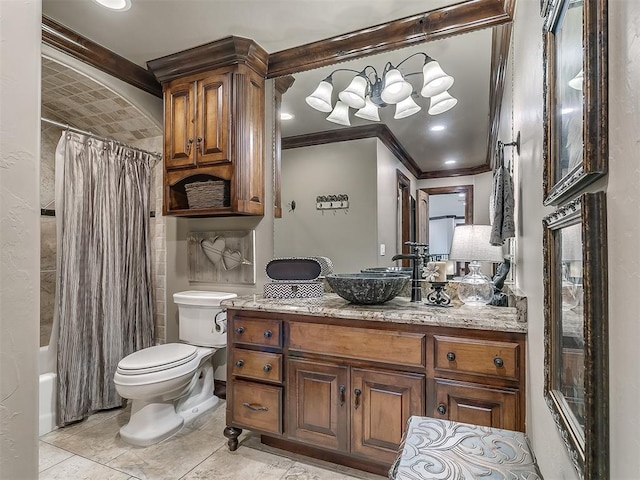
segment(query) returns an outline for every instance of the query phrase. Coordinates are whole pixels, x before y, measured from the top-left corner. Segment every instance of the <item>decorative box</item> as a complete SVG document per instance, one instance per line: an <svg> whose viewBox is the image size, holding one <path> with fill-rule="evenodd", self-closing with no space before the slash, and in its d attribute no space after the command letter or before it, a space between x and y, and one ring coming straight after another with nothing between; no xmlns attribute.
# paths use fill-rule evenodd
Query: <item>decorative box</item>
<svg viewBox="0 0 640 480"><path fill-rule="evenodd" d="M317 257L291 257L275 258L269 261L265 268L266 276L271 280L277 282L307 282L315 280L319 277L325 276L333 271L333 266L331 260L326 257Z"/></svg>
<svg viewBox="0 0 640 480"><path fill-rule="evenodd" d="M287 282L279 281L264 284L264 298L313 298L320 297L323 295L325 288L323 282L316 281L298 282Z"/></svg>

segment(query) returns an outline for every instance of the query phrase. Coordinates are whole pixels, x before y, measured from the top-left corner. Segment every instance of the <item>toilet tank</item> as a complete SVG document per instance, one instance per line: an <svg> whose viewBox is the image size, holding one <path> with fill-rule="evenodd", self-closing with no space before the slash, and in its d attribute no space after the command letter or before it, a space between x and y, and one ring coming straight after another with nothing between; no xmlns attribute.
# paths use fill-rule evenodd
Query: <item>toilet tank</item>
<svg viewBox="0 0 640 480"><path fill-rule="evenodd" d="M186 291L173 294L174 303L178 305L179 339L184 342L192 345L208 347L220 347L226 345L226 312L219 306L222 300L233 298L238 296L234 293L207 291Z"/></svg>

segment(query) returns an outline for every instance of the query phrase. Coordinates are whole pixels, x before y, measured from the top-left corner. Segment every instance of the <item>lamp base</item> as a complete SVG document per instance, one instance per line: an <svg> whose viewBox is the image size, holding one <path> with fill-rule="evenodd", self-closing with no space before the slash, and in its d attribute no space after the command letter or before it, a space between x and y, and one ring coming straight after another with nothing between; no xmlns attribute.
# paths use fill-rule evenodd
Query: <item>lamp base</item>
<svg viewBox="0 0 640 480"><path fill-rule="evenodd" d="M458 288L458 296L461 301L467 305L474 306L483 306L488 304L492 300L494 291L493 284L490 279L479 271L480 265L477 261L472 261L469 265L470 273L461 278Z"/></svg>

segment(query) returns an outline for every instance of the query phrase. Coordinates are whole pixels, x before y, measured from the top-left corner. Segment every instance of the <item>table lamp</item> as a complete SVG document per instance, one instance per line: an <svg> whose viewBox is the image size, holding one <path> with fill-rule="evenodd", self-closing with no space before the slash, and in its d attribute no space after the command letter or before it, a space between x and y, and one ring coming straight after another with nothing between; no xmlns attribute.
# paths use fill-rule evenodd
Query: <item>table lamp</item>
<svg viewBox="0 0 640 480"><path fill-rule="evenodd" d="M491 229L491 225L457 225L454 230L449 258L458 261L470 262L469 267L470 272L461 279L458 288L458 297L465 304L474 306L485 305L492 299L494 291L491 279L480 272L480 262L489 262L498 263L504 260L502 246L494 246L489 243Z"/></svg>

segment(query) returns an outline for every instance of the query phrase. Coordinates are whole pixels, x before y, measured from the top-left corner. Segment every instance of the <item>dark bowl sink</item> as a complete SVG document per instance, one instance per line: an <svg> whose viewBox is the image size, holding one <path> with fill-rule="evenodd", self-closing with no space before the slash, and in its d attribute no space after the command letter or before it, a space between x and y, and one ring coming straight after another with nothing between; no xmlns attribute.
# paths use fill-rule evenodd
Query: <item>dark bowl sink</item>
<svg viewBox="0 0 640 480"><path fill-rule="evenodd" d="M410 275L402 273L370 273L336 274L330 274L325 277L330 286L336 294L354 304L380 304L390 300L399 294L403 288L410 280Z"/></svg>

